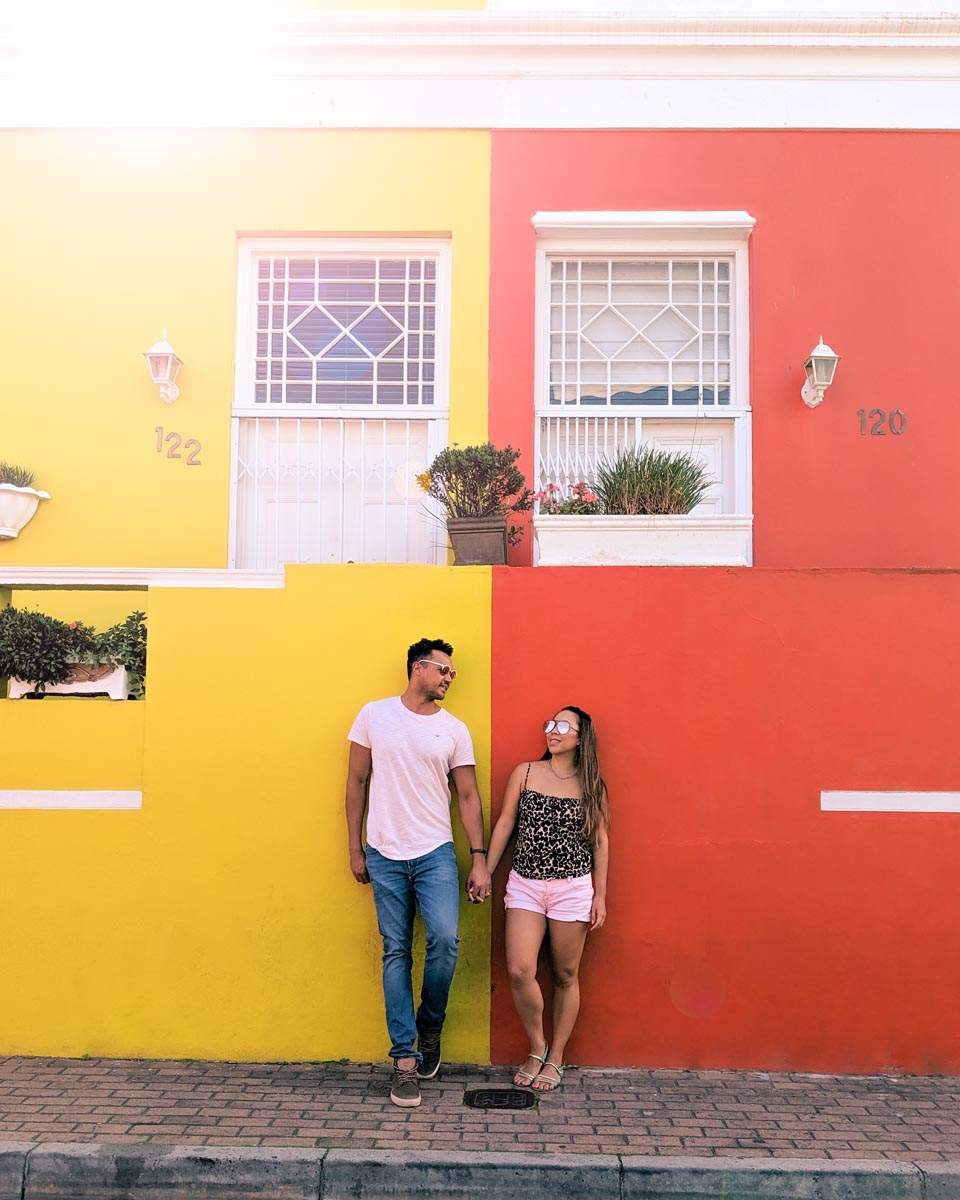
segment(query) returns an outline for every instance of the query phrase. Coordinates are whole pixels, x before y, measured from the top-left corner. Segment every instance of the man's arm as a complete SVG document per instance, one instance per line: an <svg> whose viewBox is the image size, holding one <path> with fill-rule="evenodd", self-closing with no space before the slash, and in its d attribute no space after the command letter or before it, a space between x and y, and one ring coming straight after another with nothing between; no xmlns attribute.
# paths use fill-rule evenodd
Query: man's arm
<svg viewBox="0 0 960 1200"><path fill-rule="evenodd" d="M372 755L370 748L351 742L346 790L346 800L345 805L351 873L359 883L368 885L369 881L362 838L362 827L367 799L366 784L371 771Z"/></svg>
<svg viewBox="0 0 960 1200"><path fill-rule="evenodd" d="M469 840L470 848L479 851L472 854L472 866L466 885L467 894L471 901L481 903L491 894L491 882L486 863L486 857L482 850L484 843L484 828L482 807L474 765L464 765L452 769L451 778L457 791L460 819Z"/></svg>

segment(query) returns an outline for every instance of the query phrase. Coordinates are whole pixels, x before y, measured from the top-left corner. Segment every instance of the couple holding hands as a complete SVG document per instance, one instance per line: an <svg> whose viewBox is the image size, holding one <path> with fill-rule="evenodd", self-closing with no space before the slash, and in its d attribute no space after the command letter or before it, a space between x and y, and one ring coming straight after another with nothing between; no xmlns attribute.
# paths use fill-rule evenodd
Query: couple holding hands
<svg viewBox="0 0 960 1200"><path fill-rule="evenodd" d="M466 725L440 706L457 673L452 664L453 646L440 639L421 639L407 650L407 689L400 695L366 704L351 727L346 806L351 871L358 882L372 885L379 930L383 940L383 987L393 1072L390 1098L400 1108L420 1105L420 1081L436 1077L441 1063L441 1033L458 950L459 882L450 815L450 780L456 788L461 820L471 845L472 866L465 887L471 902L483 902L491 895L491 878L515 833L513 862L506 885L506 958L514 1004L529 1039L530 1053L514 1075L514 1085L552 1091L562 1081L564 1051L576 1021L580 1002L578 970L588 931L604 925L608 848L609 810L606 787L599 771L596 736L590 715L574 705L562 708L542 723L546 747L541 759L519 764L511 774L488 848L484 848L483 821L472 741ZM551 1044L544 1034L544 1000L536 975L539 950L547 934L554 982ZM427 936L420 1005L414 1009L412 974L413 922L419 909Z"/></svg>

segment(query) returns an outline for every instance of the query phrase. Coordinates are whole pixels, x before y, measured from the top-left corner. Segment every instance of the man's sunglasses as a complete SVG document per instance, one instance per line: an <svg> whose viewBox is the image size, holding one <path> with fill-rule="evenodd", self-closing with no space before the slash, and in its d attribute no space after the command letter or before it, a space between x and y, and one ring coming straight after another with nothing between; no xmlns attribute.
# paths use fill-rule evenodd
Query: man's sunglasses
<svg viewBox="0 0 960 1200"><path fill-rule="evenodd" d="M577 728L573 726L570 722L564 719L559 720L549 719L543 722L543 732L549 733L555 730L561 735L565 735L572 731L578 732Z"/></svg>
<svg viewBox="0 0 960 1200"><path fill-rule="evenodd" d="M414 660L418 663L428 663L437 667L440 672L442 678L450 677L451 683L457 676L457 670L446 664L442 664L430 659Z"/></svg>

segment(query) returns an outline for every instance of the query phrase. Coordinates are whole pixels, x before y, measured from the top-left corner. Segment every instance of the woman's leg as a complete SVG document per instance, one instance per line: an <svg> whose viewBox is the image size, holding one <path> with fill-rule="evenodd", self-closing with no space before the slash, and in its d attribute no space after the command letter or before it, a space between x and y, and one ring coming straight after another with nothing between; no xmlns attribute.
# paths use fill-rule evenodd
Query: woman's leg
<svg viewBox="0 0 960 1200"><path fill-rule="evenodd" d="M518 908L508 908L506 914L506 960L513 998L519 1016L529 1039L531 1054L521 1069L530 1075L536 1075L538 1068L536 1059L541 1059L546 1046L543 1028L544 1000L536 976L539 951L546 931L546 919L543 914ZM528 1083L529 1079L521 1079L518 1074L513 1081L521 1085Z"/></svg>
<svg viewBox="0 0 960 1200"><path fill-rule="evenodd" d="M549 920L551 962L554 981L553 1016L553 1038L550 1049L550 1061L559 1065L563 1064L566 1045L571 1035L579 1012L580 996L578 972L589 923L584 921L565 921ZM559 1073L547 1065L534 1082L533 1087L549 1088L559 1082Z"/></svg>

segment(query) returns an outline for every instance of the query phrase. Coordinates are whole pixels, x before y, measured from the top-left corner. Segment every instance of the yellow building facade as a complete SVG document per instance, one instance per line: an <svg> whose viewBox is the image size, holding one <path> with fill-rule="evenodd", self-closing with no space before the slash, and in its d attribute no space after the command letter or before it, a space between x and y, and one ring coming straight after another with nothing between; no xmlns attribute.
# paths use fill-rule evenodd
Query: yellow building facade
<svg viewBox="0 0 960 1200"><path fill-rule="evenodd" d="M472 728L484 796L489 786L490 577L488 569L344 564L288 567L280 586L148 586L35 590L15 585L4 594L13 604L104 626L138 608L149 614L148 696L136 703L89 700L0 701L0 793L139 793L140 807L126 811L0 810L0 931L9 967L0 1009L3 1052L281 1059L378 1058L386 1051L373 898L349 873L343 813L347 729L363 702L403 689L405 647L422 635L450 638L462 673L453 710ZM0 544L0 565L7 571L105 568L224 568L228 567L239 243L246 237L442 238L450 247L449 439L471 443L486 439L489 136L481 132L178 132L7 131L0 136L6 174L19 181L0 201L6 295L31 298L7 307L8 352L0 365L4 457L30 465L52 497L18 538ZM451 1002L449 1055L471 1061L489 1057L489 916L464 906L460 965ZM148 376L141 353L166 329L183 361L179 399L166 408ZM166 456L170 431L201 446L194 463Z"/></svg>

